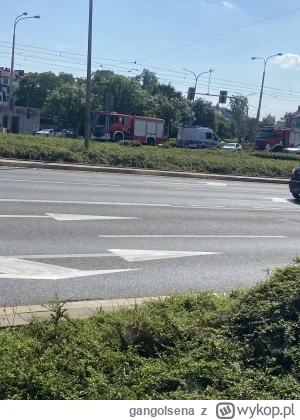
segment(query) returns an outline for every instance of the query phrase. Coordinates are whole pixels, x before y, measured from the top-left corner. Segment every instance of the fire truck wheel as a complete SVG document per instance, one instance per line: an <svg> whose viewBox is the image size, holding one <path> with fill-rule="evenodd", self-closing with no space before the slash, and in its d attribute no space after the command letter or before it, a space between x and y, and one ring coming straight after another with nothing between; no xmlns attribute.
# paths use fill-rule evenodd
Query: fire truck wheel
<svg viewBox="0 0 300 420"><path fill-rule="evenodd" d="M276 145L274 148L274 152L281 152L283 150L283 146L281 145Z"/></svg>
<svg viewBox="0 0 300 420"><path fill-rule="evenodd" d="M147 144L150 146L155 146L155 142L154 138L148 138L147 140Z"/></svg>
<svg viewBox="0 0 300 420"><path fill-rule="evenodd" d="M122 140L123 140L123 138L122 134L118 133L117 133L114 138L114 142L118 142Z"/></svg>

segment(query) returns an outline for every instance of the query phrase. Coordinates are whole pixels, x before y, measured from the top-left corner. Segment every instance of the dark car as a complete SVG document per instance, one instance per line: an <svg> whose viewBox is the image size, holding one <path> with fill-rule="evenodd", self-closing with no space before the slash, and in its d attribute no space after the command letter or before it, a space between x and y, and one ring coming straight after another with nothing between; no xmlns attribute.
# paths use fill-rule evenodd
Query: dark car
<svg viewBox="0 0 300 420"><path fill-rule="evenodd" d="M296 166L292 171L292 175L289 184L290 191L295 199L300 199L300 166Z"/></svg>

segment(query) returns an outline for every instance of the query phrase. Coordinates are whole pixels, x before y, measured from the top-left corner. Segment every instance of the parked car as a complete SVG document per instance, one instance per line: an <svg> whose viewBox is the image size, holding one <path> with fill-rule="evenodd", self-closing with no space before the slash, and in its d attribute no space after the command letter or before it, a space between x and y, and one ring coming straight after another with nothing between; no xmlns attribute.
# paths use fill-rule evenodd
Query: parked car
<svg viewBox="0 0 300 420"><path fill-rule="evenodd" d="M292 171L291 179L289 183L289 187L290 191L295 199L299 199L300 197L300 166L296 166Z"/></svg>
<svg viewBox="0 0 300 420"><path fill-rule="evenodd" d="M282 152L296 154L300 154L300 145L296 145L298 146L288 148L284 148L282 151Z"/></svg>
<svg viewBox="0 0 300 420"><path fill-rule="evenodd" d="M225 145L224 144L223 149L227 150L240 151L242 150L242 146L238 143L229 143Z"/></svg>
<svg viewBox="0 0 300 420"><path fill-rule="evenodd" d="M41 130L37 132L36 131L36 135L45 136L47 137L54 136L54 130L52 129L43 129Z"/></svg>

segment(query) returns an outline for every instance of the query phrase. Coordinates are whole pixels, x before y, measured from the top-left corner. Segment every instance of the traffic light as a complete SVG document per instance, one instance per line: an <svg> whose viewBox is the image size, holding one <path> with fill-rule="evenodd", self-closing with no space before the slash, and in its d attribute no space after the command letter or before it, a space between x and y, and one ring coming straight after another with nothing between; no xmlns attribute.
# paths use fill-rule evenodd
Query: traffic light
<svg viewBox="0 0 300 420"><path fill-rule="evenodd" d="M193 87L189 87L188 92L187 99L193 101L195 97L195 88Z"/></svg>
<svg viewBox="0 0 300 420"><path fill-rule="evenodd" d="M224 104L226 104L227 99L228 91L220 91L219 102L219 103Z"/></svg>
<svg viewBox="0 0 300 420"><path fill-rule="evenodd" d="M32 112L30 108L27 108L27 117L29 120L32 116Z"/></svg>

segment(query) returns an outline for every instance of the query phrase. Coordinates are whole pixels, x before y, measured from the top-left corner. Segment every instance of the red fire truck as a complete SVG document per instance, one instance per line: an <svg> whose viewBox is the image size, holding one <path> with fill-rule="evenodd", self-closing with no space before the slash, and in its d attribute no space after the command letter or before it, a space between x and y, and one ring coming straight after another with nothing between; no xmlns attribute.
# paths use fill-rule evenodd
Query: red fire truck
<svg viewBox="0 0 300 420"><path fill-rule="evenodd" d="M155 118L134 116L112 112L98 112L94 114L94 118L92 126L92 139L99 140L112 141L117 142L121 140L136 140L148 145L153 146L158 145L163 143L164 124L164 120Z"/></svg>
<svg viewBox="0 0 300 420"><path fill-rule="evenodd" d="M266 127L261 127L255 140L255 150L272 151L280 151L284 148L289 147L290 136L291 130L287 127L282 128L278 128L271 126L264 126Z"/></svg>

